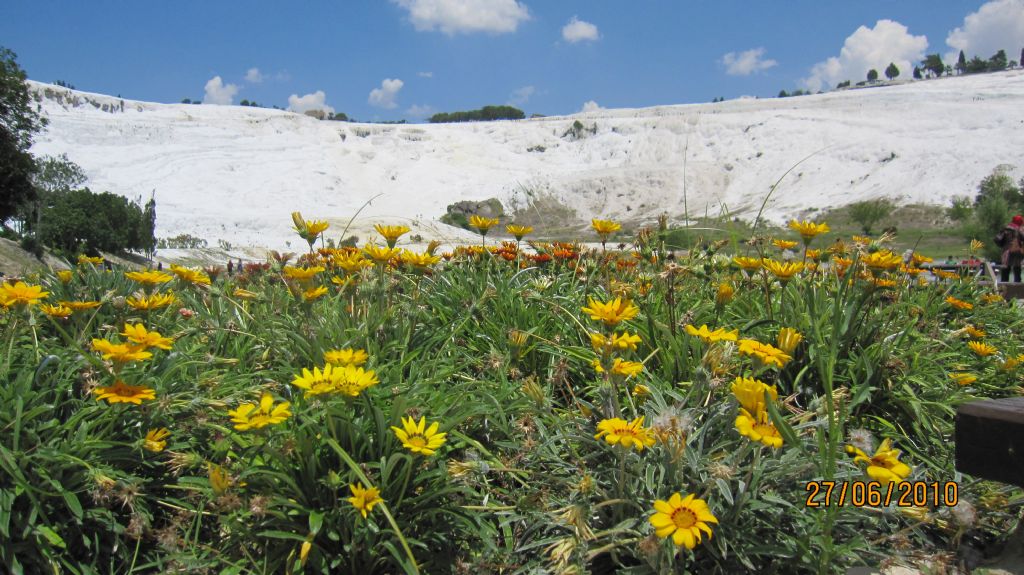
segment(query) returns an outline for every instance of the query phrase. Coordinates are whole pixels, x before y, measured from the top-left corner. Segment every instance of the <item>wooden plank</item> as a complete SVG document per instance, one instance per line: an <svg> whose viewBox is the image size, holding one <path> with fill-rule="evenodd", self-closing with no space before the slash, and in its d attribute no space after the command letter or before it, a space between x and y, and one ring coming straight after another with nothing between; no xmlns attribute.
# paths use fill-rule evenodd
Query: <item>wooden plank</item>
<svg viewBox="0 0 1024 575"><path fill-rule="evenodd" d="M955 425L955 458L957 470L974 476L1024 487L1024 397L973 402L962 405L958 408Z"/></svg>

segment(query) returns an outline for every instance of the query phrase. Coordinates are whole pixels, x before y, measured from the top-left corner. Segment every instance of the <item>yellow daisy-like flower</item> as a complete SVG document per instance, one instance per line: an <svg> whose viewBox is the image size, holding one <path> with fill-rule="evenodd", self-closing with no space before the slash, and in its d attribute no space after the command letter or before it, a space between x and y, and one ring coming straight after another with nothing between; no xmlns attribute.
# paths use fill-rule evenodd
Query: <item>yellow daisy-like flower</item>
<svg viewBox="0 0 1024 575"><path fill-rule="evenodd" d="M911 262L915 267L919 267L926 263L931 263L935 260L931 257L925 256L914 251L911 256Z"/></svg>
<svg viewBox="0 0 1024 575"><path fill-rule="evenodd" d="M913 277L917 277L925 271L924 269L910 266L904 264L899 267L899 272L909 275Z"/></svg>
<svg viewBox="0 0 1024 575"><path fill-rule="evenodd" d="M155 400L155 391L150 388L125 384L122 380L116 380L114 385L106 387L98 387L93 390L97 400L106 400L109 404L122 403L129 403L140 405L145 400Z"/></svg>
<svg viewBox="0 0 1024 575"><path fill-rule="evenodd" d="M792 220L788 223L788 227L800 234L805 244L809 244L815 237L830 232L829 226L824 223L818 224L808 221L802 221Z"/></svg>
<svg viewBox="0 0 1024 575"><path fill-rule="evenodd" d="M291 415L289 402L282 402L274 406L272 394L264 391L261 395L260 404L244 403L234 410L227 411L236 430L243 431L254 429L260 429L268 425L282 423Z"/></svg>
<svg viewBox="0 0 1024 575"><path fill-rule="evenodd" d="M358 273L360 270L374 266L373 261L366 259L360 252L353 252L341 257L334 258L333 264L342 269L348 274Z"/></svg>
<svg viewBox="0 0 1024 575"><path fill-rule="evenodd" d="M422 416L418 422L411 417L402 418L402 428L391 426L392 430L404 447L415 453L430 456L446 442L446 433L438 433L439 423L435 422L426 428L426 418Z"/></svg>
<svg viewBox="0 0 1024 575"><path fill-rule="evenodd" d="M783 440L781 434L770 420L767 410L762 410L757 412L753 415L745 409L740 408L738 415L735 420L734 424L739 433L753 441L759 442L769 447L776 448L780 448L783 444Z"/></svg>
<svg viewBox="0 0 1024 575"><path fill-rule="evenodd" d="M378 264L385 264L395 257L399 255L400 251L389 247L381 247L374 244L368 244L361 249L375 262Z"/></svg>
<svg viewBox="0 0 1024 575"><path fill-rule="evenodd" d="M948 296L945 300L946 303L955 308L963 310L972 310L974 306L970 303L956 298L952 296Z"/></svg>
<svg viewBox="0 0 1024 575"><path fill-rule="evenodd" d="M353 496L346 500L361 513L363 518L365 519L374 506L383 501L378 488L374 487L367 489L362 487L361 482L354 485L350 484L350 489Z"/></svg>
<svg viewBox="0 0 1024 575"><path fill-rule="evenodd" d="M233 296L241 299L248 300L253 300L258 298L260 294L244 289L240 288L236 288L232 293Z"/></svg>
<svg viewBox="0 0 1024 575"><path fill-rule="evenodd" d="M621 229L621 224L608 220L592 219L592 227L600 236L605 237Z"/></svg>
<svg viewBox="0 0 1024 575"><path fill-rule="evenodd" d="M50 317L59 318L63 319L68 317L74 312L71 308L61 305L54 305L42 304L39 309L45 314Z"/></svg>
<svg viewBox="0 0 1024 575"><path fill-rule="evenodd" d="M939 269L935 269L931 272L941 279L946 280L952 280L957 279L960 277L958 273L954 271L950 271Z"/></svg>
<svg viewBox="0 0 1024 575"><path fill-rule="evenodd" d="M208 476L210 484L215 494L221 494L225 492L230 488L232 481L229 472L221 466L210 463L208 465Z"/></svg>
<svg viewBox="0 0 1024 575"><path fill-rule="evenodd" d="M903 481L911 473L912 469L898 459L901 452L891 448L891 439L885 439L873 456L869 456L863 451L851 445L846 446L847 453L855 455L854 462L867 464L866 472L873 479L881 483L886 483Z"/></svg>
<svg viewBox="0 0 1024 575"><path fill-rule="evenodd" d="M469 225L478 230L478 232L485 236L491 228L499 223L499 219L483 217L478 215L472 215L469 220Z"/></svg>
<svg viewBox="0 0 1024 575"><path fill-rule="evenodd" d="M628 299L616 298L609 302L600 302L588 297L588 306L580 309L585 313L589 314L592 320L604 322L607 326L612 327L623 321L627 321L636 317L639 312L639 308L631 303Z"/></svg>
<svg viewBox="0 0 1024 575"><path fill-rule="evenodd" d="M646 447L654 446L656 440L651 429L643 427L644 415L629 422L619 418L605 419L599 422L597 426L599 433L595 434L595 439L604 438L606 442L612 445L619 445L625 448L634 448L641 452Z"/></svg>
<svg viewBox="0 0 1024 575"><path fill-rule="evenodd" d="M971 254L983 248L985 244L977 239L972 239L970 243L970 248Z"/></svg>
<svg viewBox="0 0 1024 575"><path fill-rule="evenodd" d="M643 369L643 363L623 360L620 358L614 358L613 364L610 370L612 374L627 378L633 377L639 374ZM603 369L598 361L595 365L599 373L603 373Z"/></svg>
<svg viewBox="0 0 1024 575"><path fill-rule="evenodd" d="M375 224L374 228L385 240L389 248L394 248L395 245L400 237L410 231L409 227L402 225L397 225L393 226L389 225Z"/></svg>
<svg viewBox="0 0 1024 575"><path fill-rule="evenodd" d="M327 363L336 366L344 366L348 365L356 367L364 365L368 359L368 355L365 350L361 349L346 348L342 349L330 350L324 352L324 358Z"/></svg>
<svg viewBox="0 0 1024 575"><path fill-rule="evenodd" d="M401 253L400 260L407 265L419 268L426 268L440 262L441 257L426 253L418 253L406 250Z"/></svg>
<svg viewBox="0 0 1024 575"><path fill-rule="evenodd" d="M979 356L984 357L991 356L998 352L998 350L995 346L979 341L969 341L968 345L972 351Z"/></svg>
<svg viewBox="0 0 1024 575"><path fill-rule="evenodd" d="M801 262L781 262L766 258L763 262L763 267L771 273L778 279L785 282L790 280L804 269L804 264Z"/></svg>
<svg viewBox="0 0 1024 575"><path fill-rule="evenodd" d="M69 308L76 312L90 309L94 309L100 306L102 302L96 301L60 301L59 305Z"/></svg>
<svg viewBox="0 0 1024 575"><path fill-rule="evenodd" d="M328 229L329 225L327 222L318 220L304 220L299 212L293 212L292 217L295 231L310 244L314 243L318 236Z"/></svg>
<svg viewBox="0 0 1024 575"><path fill-rule="evenodd" d="M737 341L739 332L738 329L729 331L724 328L718 328L714 330L710 330L707 325L703 325L699 328L696 328L692 325L688 324L683 327L687 334L698 337L708 344L711 344L720 341Z"/></svg>
<svg viewBox="0 0 1024 575"><path fill-rule="evenodd" d="M176 265L171 265L170 270L181 281L195 285L211 285L211 279L207 273L200 269L184 267Z"/></svg>
<svg viewBox="0 0 1024 575"><path fill-rule="evenodd" d="M774 385L770 386L759 380L751 378L740 377L736 377L731 387L731 391L739 403L742 409L750 413L758 413L766 410L766 403L765 394L767 393L770 400L773 402L777 401L778 393Z"/></svg>
<svg viewBox="0 0 1024 575"><path fill-rule="evenodd" d="M963 330L964 334L974 339L982 339L986 337L987 333L983 330L979 329L972 325L967 325Z"/></svg>
<svg viewBox="0 0 1024 575"><path fill-rule="evenodd" d="M1024 360L1024 354L1023 354L1014 358L1008 358L1004 361L999 364L999 369L1003 371L1011 371L1017 368Z"/></svg>
<svg viewBox="0 0 1024 575"><path fill-rule="evenodd" d="M732 259L733 263L745 271L750 272L756 271L762 268L762 259L751 257L737 256Z"/></svg>
<svg viewBox="0 0 1024 575"><path fill-rule="evenodd" d="M773 245L779 249L784 251L789 250L797 246L799 242L792 241L790 240L776 239L772 241Z"/></svg>
<svg viewBox="0 0 1024 575"><path fill-rule="evenodd" d="M328 288L324 286L320 286L318 287L310 288L303 291L302 295L303 301L308 302L314 301L327 293L328 293Z"/></svg>
<svg viewBox="0 0 1024 575"><path fill-rule="evenodd" d="M307 281L313 278L318 274L324 272L326 268L319 266L297 267L289 266L285 266L282 271L282 273L286 278L297 281Z"/></svg>
<svg viewBox="0 0 1024 575"><path fill-rule="evenodd" d="M307 397L336 392L338 388L336 384L339 377L337 374L337 367L329 364L325 366L322 371L318 368L314 367L311 373L310 369L303 368L302 373L294 377L292 385L305 390L305 396Z"/></svg>
<svg viewBox="0 0 1024 575"><path fill-rule="evenodd" d="M614 334L608 338L602 334L594 332L590 333L591 344L594 350L599 353L609 352L613 350L626 350L635 351L641 340L639 335L631 335L628 331L620 334Z"/></svg>
<svg viewBox="0 0 1024 575"><path fill-rule="evenodd" d="M712 531L708 523L718 523L717 518L710 512L709 508L704 500L696 498L694 494L689 494L685 498L679 493L675 493L667 500L655 500L654 505L655 512L648 520L654 528L657 536L664 539L670 537L676 546L684 546L688 549L693 549L698 543L702 542L702 532L707 534L708 538L712 538Z"/></svg>
<svg viewBox="0 0 1024 575"><path fill-rule="evenodd" d="M356 397L363 391L379 383L378 378L373 370L364 370L363 368L350 365L335 367L334 373L335 381L335 386L338 392L351 397Z"/></svg>
<svg viewBox="0 0 1024 575"><path fill-rule="evenodd" d="M530 226L526 226L513 224L507 224L506 227L506 231L511 235L515 237L517 241L521 241L523 237L533 232L534 228Z"/></svg>
<svg viewBox="0 0 1024 575"><path fill-rule="evenodd" d="M125 277L149 287L155 286L159 284L166 283L172 280L173 276L163 272L154 270L125 272Z"/></svg>
<svg viewBox="0 0 1024 575"><path fill-rule="evenodd" d="M5 307L18 306L30 306L38 304L49 295L49 292L44 292L40 286L29 285L20 281L13 284L7 283L0 285L0 300Z"/></svg>
<svg viewBox="0 0 1024 575"><path fill-rule="evenodd" d="M821 249L806 249L806 255L807 259L812 260L819 260L822 258L823 252Z"/></svg>
<svg viewBox="0 0 1024 575"><path fill-rule="evenodd" d="M875 270L891 270L899 268L904 263L902 257L888 250L881 250L862 256L860 261L869 268Z"/></svg>
<svg viewBox="0 0 1024 575"><path fill-rule="evenodd" d="M150 296L130 297L126 298L126 304L136 310L143 311L148 311L165 307L173 304L176 300L173 294L169 292L164 294L154 294Z"/></svg>
<svg viewBox="0 0 1024 575"><path fill-rule="evenodd" d="M131 325L125 323L125 330L121 335L125 336L129 341L137 345L139 349L144 350L153 347L165 350L170 350L175 339L168 337L163 337L159 332L153 331L148 331L144 325L140 324Z"/></svg>
<svg viewBox="0 0 1024 575"><path fill-rule="evenodd" d="M65 284L69 283L73 278L73 272L70 270L62 270L56 272L56 275L61 282Z"/></svg>
<svg viewBox="0 0 1024 575"><path fill-rule="evenodd" d="M167 444L166 438L171 434L167 428L157 428L148 430L143 442L143 447L147 450L156 453L158 453L164 450Z"/></svg>
<svg viewBox="0 0 1024 575"><path fill-rule="evenodd" d="M949 378L956 383L961 386L966 386L977 381L978 377L974 374L963 372L958 372L954 373L950 373Z"/></svg>
<svg viewBox="0 0 1024 575"><path fill-rule="evenodd" d="M739 353L750 356L764 364L781 368L793 358L781 350L771 345L748 339L743 339L738 341L738 349Z"/></svg>
<svg viewBox="0 0 1024 575"><path fill-rule="evenodd" d="M715 300L717 306L722 306L733 300L735 289L730 282L723 282L718 285Z"/></svg>
<svg viewBox="0 0 1024 575"><path fill-rule="evenodd" d="M116 344L104 339L92 339L92 349L101 353L103 359L112 361L120 364L144 360L152 357L152 353L149 352L140 347L123 344Z"/></svg>
<svg viewBox="0 0 1024 575"><path fill-rule="evenodd" d="M803 337L795 328L784 327L779 331L776 342L776 346L781 350L788 355L792 355L796 348L803 339Z"/></svg>
<svg viewBox="0 0 1024 575"><path fill-rule="evenodd" d="M985 294L981 296L981 300L985 303L990 304L1001 302L1006 300L1001 294L989 294Z"/></svg>
<svg viewBox="0 0 1024 575"><path fill-rule="evenodd" d="M104 258L100 257L90 257L83 254L78 256L77 261L78 265L83 265L87 264L94 265L102 265L104 262Z"/></svg>

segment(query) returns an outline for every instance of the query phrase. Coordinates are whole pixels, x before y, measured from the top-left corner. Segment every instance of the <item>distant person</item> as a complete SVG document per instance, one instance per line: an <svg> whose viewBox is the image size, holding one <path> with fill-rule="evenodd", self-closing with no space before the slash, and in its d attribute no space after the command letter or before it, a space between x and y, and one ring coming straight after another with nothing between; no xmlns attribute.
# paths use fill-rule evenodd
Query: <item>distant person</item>
<svg viewBox="0 0 1024 575"><path fill-rule="evenodd" d="M949 255L945 261L945 265L950 266L954 266L957 264L956 260L953 255Z"/></svg>
<svg viewBox="0 0 1024 575"><path fill-rule="evenodd" d="M229 276L233 275L234 264L232 260L229 259L226 266L227 272Z"/></svg>
<svg viewBox="0 0 1024 575"><path fill-rule="evenodd" d="M1024 255L1024 217L1018 214L1014 216L1009 224L996 235L995 240L996 245L1002 248L1001 266L1001 282L1008 282L1011 269L1014 276L1014 282L1021 283L1021 266Z"/></svg>

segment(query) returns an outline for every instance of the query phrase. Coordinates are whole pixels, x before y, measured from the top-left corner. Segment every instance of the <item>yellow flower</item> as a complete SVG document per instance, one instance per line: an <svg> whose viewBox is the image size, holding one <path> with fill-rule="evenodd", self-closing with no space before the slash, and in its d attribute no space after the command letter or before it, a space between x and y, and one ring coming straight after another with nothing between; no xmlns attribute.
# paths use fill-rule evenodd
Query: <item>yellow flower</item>
<svg viewBox="0 0 1024 575"><path fill-rule="evenodd" d="M637 316L639 309L628 300L624 300L620 298L616 298L612 301L606 303L597 301L588 297L588 307L580 308L583 312L589 314L592 320L597 321L603 321L607 326L612 327L623 321L631 320Z"/></svg>
<svg viewBox="0 0 1024 575"><path fill-rule="evenodd" d="M803 336L793 328L784 327L780 329L776 342L776 346L788 355L792 355L796 348L803 339Z"/></svg>
<svg viewBox="0 0 1024 575"><path fill-rule="evenodd" d="M778 430L770 421L767 410L762 410L757 412L753 415L745 409L740 408L738 415L735 420L734 425L741 435L747 437L752 440L773 448L780 448L783 444L783 440Z"/></svg>
<svg viewBox="0 0 1024 575"><path fill-rule="evenodd" d="M389 225L375 224L374 228L385 240L389 248L393 248L400 237L410 231L409 227L402 225L393 226Z"/></svg>
<svg viewBox="0 0 1024 575"><path fill-rule="evenodd" d="M171 264L170 269L181 281L196 285L211 285L211 278L202 270L193 268L189 268Z"/></svg>
<svg viewBox="0 0 1024 575"><path fill-rule="evenodd" d="M767 392L769 399L773 402L777 401L778 394L775 385L769 386L757 379L741 377L736 377L731 387L731 391L738 401L742 409L750 413L757 413L766 410L766 404L765 395Z"/></svg>
<svg viewBox="0 0 1024 575"><path fill-rule="evenodd" d="M322 296L328 292L328 288L324 286L320 286L318 287L310 288L305 290L302 294L303 301L308 302L314 301Z"/></svg>
<svg viewBox="0 0 1024 575"><path fill-rule="evenodd" d="M311 245L315 242L318 236L329 228L329 224L325 221L313 220L304 220L299 212L293 212L292 217L295 231Z"/></svg>
<svg viewBox="0 0 1024 575"><path fill-rule="evenodd" d="M627 331L620 334L613 334L610 338L595 332L590 333L591 344L595 351L599 353L609 352L613 350L626 350L635 351L641 340L640 335L632 335Z"/></svg>
<svg viewBox="0 0 1024 575"><path fill-rule="evenodd" d="M971 253L975 252L982 249L984 247L984 243L976 239L972 239L970 243L970 249Z"/></svg>
<svg viewBox="0 0 1024 575"><path fill-rule="evenodd" d="M208 475L211 486L215 494L223 494L231 485L231 478L229 472L220 466L210 463L208 465Z"/></svg>
<svg viewBox="0 0 1024 575"><path fill-rule="evenodd" d="M326 365L322 371L315 367L311 373L309 369L303 368L302 374L294 377L292 384L302 389L306 390L305 396L307 397L336 392L337 388L336 382L338 378L336 367L332 365Z"/></svg>
<svg viewBox="0 0 1024 575"><path fill-rule="evenodd" d="M1000 294L986 294L981 296L982 301L988 304L996 303L1004 301L1004 297Z"/></svg>
<svg viewBox="0 0 1024 575"><path fill-rule="evenodd" d="M336 366L341 366L350 365L356 367L364 365L368 359L368 355L363 349L344 348L346 349L329 350L324 353L324 358L327 363Z"/></svg>
<svg viewBox="0 0 1024 575"><path fill-rule="evenodd" d="M727 331L725 328L719 328L710 331L707 325L703 325L699 328L696 328L692 325L688 324L683 327L687 334L698 337L708 344L711 344L720 341L738 341L738 330Z"/></svg>
<svg viewBox="0 0 1024 575"><path fill-rule="evenodd" d="M126 298L126 304L135 309L141 311L147 311L164 307L171 305L176 301L174 295L169 292L165 294L154 294L150 296L130 297Z"/></svg>
<svg viewBox="0 0 1024 575"><path fill-rule="evenodd" d="M56 271L56 275L61 282L66 284L70 282L73 278L73 272L69 270Z"/></svg>
<svg viewBox="0 0 1024 575"><path fill-rule="evenodd" d="M150 388L125 384L122 380L116 380L113 386L105 387L98 387L93 390L97 400L106 400L109 404L122 403L129 403L140 405L143 400L151 400L155 399L155 391Z"/></svg>
<svg viewBox="0 0 1024 575"><path fill-rule="evenodd" d="M149 352L140 347L123 344L116 344L104 339L92 339L92 349L101 353L103 359L112 361L115 363L125 363L144 360L152 357L152 353Z"/></svg>
<svg viewBox="0 0 1024 575"><path fill-rule="evenodd" d="M898 460L901 451L892 449L890 439L885 439L874 455L869 457L865 452L851 445L846 446L847 453L855 455L854 462L859 463L867 463L866 473L873 479L881 483L886 483L902 481L912 472L911 468Z"/></svg>
<svg viewBox="0 0 1024 575"><path fill-rule="evenodd" d="M954 271L949 271L940 269L932 270L934 275L935 275L941 279L948 280L959 279L959 274Z"/></svg>
<svg viewBox="0 0 1024 575"><path fill-rule="evenodd" d="M13 284L7 283L0 285L0 301L6 307L17 306L30 306L38 304L50 294L42 290L41 286L32 286L20 281Z"/></svg>
<svg viewBox="0 0 1024 575"><path fill-rule="evenodd" d="M727 282L723 282L718 285L716 296L716 305L722 306L733 300L735 290L731 283Z"/></svg>
<svg viewBox="0 0 1024 575"><path fill-rule="evenodd" d="M914 251L911 256L911 262L915 267L919 267L926 263L931 263L935 260L931 257L925 256Z"/></svg>
<svg viewBox="0 0 1024 575"><path fill-rule="evenodd" d="M816 236L830 232L829 226L824 223L818 224L808 221L802 221L792 220L788 223L788 227L800 234L805 244L809 244Z"/></svg>
<svg viewBox="0 0 1024 575"><path fill-rule="evenodd" d="M62 305L52 305L44 304L39 307L41 311L48 316L56 318L68 318L73 312L72 308Z"/></svg>
<svg viewBox="0 0 1024 575"><path fill-rule="evenodd" d="M150 429L146 435L143 443L143 447L151 452L158 453L164 450L167 444L166 438L171 434L167 428L160 428L158 429Z"/></svg>
<svg viewBox="0 0 1024 575"><path fill-rule="evenodd" d="M948 296L944 301L953 307L958 309L965 310L973 310L973 304L965 301L960 300L952 296Z"/></svg>
<svg viewBox="0 0 1024 575"><path fill-rule="evenodd" d="M440 256L436 256L428 253L418 253L406 250L401 253L401 260L404 264L420 268L425 268L440 262Z"/></svg>
<svg viewBox="0 0 1024 575"><path fill-rule="evenodd" d="M643 384L635 384L631 393L635 396L640 397L646 397L652 394L649 387Z"/></svg>
<svg viewBox="0 0 1024 575"><path fill-rule="evenodd" d="M811 260L818 260L822 258L823 251L819 249L807 249L805 253L807 258Z"/></svg>
<svg viewBox="0 0 1024 575"><path fill-rule="evenodd" d="M695 498L695 494L689 494L685 498L679 493L675 493L667 500L655 500L654 505L655 513L648 519L655 530L655 534L660 538L667 538L671 536L673 543L677 546L685 545L688 549L692 549L702 541L702 531L711 539L712 531L708 523L718 523L717 519L710 511L704 500Z"/></svg>
<svg viewBox="0 0 1024 575"><path fill-rule="evenodd" d="M354 252L333 260L334 265L341 268L348 274L358 273L362 269L374 266L372 261L368 260L360 253ZM383 261L387 261L388 257Z"/></svg>
<svg viewBox="0 0 1024 575"><path fill-rule="evenodd" d="M895 254L888 250L880 250L861 257L861 261L869 268L876 270L890 270L899 268L904 263L902 259L899 255Z"/></svg>
<svg viewBox="0 0 1024 575"><path fill-rule="evenodd" d="M746 271L751 272L759 270L762 266L762 260L758 258L738 256L733 258L732 260L737 266Z"/></svg>
<svg viewBox="0 0 1024 575"><path fill-rule="evenodd" d="M372 487L367 489L363 488L361 482L354 485L350 484L350 489L353 496L346 499L363 515L361 516L365 519L374 506L383 501L378 488Z"/></svg>
<svg viewBox="0 0 1024 575"><path fill-rule="evenodd" d="M264 391L261 395L260 404L244 403L234 410L227 412L236 430L243 431L262 428L268 425L282 423L293 414L289 411L290 402L282 402L277 405L273 405L273 398L270 393Z"/></svg>
<svg viewBox="0 0 1024 575"><path fill-rule="evenodd" d="M388 247L381 247L374 244L368 244L361 249L375 262L378 264L384 264L386 263L399 254L398 250Z"/></svg>
<svg viewBox="0 0 1024 575"><path fill-rule="evenodd" d="M499 223L498 218L488 218L477 215L472 215L469 221L469 225L477 229L481 235L485 236L491 228Z"/></svg>
<svg viewBox="0 0 1024 575"><path fill-rule="evenodd" d="M899 268L899 272L915 277L921 274L925 271L924 269L910 266L903 264Z"/></svg>
<svg viewBox="0 0 1024 575"><path fill-rule="evenodd" d="M780 262L770 259L763 260L763 267L783 282L791 280L793 277L804 269L804 264L801 262Z"/></svg>
<svg viewBox="0 0 1024 575"><path fill-rule="evenodd" d="M159 333L155 331L147 331L144 325L140 324L133 325L125 324L125 331L120 334L124 336L131 342L137 344L137 349L144 350L153 347L165 350L170 350L175 339L168 337L164 337Z"/></svg>
<svg viewBox="0 0 1024 575"><path fill-rule="evenodd" d="M621 228L621 224L608 220L592 219L592 227L603 239L610 234L620 230Z"/></svg>
<svg viewBox="0 0 1024 575"><path fill-rule="evenodd" d="M772 241L773 245L783 251L792 249L798 245L798 242L788 240L776 239Z"/></svg>
<svg viewBox="0 0 1024 575"><path fill-rule="evenodd" d="M771 345L762 343L755 340L745 339L738 341L738 349L739 353L750 356L766 365L770 365L781 368L792 359L792 357Z"/></svg>
<svg viewBox="0 0 1024 575"><path fill-rule="evenodd" d="M655 437L649 428L643 428L644 417L640 416L628 423L620 418L606 419L599 422L597 426L599 433L595 435L595 439L599 439L603 436L606 442L612 445L620 445L628 449L632 447L640 451L655 444Z"/></svg>
<svg viewBox="0 0 1024 575"><path fill-rule="evenodd" d="M515 237L517 241L521 241L524 236L529 234L533 232L534 228L530 226L525 226L512 224L508 224L506 227L506 231L511 235Z"/></svg>
<svg viewBox="0 0 1024 575"><path fill-rule="evenodd" d="M643 371L643 363L641 362L626 361L619 358L614 358L613 364L610 370L612 374L628 378L633 377Z"/></svg>
<svg viewBox="0 0 1024 575"><path fill-rule="evenodd" d="M956 383L961 386L966 386L977 381L978 378L974 374L962 372L957 372L955 373L950 373L949 375L950 379Z"/></svg>
<svg viewBox="0 0 1024 575"><path fill-rule="evenodd" d="M996 347L986 343L978 341L969 341L968 345L977 355L982 357L991 356L999 351Z"/></svg>
<svg viewBox="0 0 1024 575"><path fill-rule="evenodd" d="M425 417L421 417L418 422L413 417L402 418L402 428L391 426L392 430L404 447L415 453L430 456L445 443L446 433L438 433L439 423L434 421L427 429Z"/></svg>
<svg viewBox="0 0 1024 575"><path fill-rule="evenodd" d="M350 365L336 367L334 371L335 385L338 392L351 397L357 397L362 391L379 383L378 378L373 370L364 370L363 368Z"/></svg>
<svg viewBox="0 0 1024 575"><path fill-rule="evenodd" d="M1004 361L999 364L999 368L1004 371L1011 371L1017 368L1024 359L1024 354L1020 355L1015 358L1008 358Z"/></svg>
<svg viewBox="0 0 1024 575"><path fill-rule="evenodd" d="M141 271L125 272L125 277L149 287L168 282L172 280L172 276L161 271L149 270Z"/></svg>
<svg viewBox="0 0 1024 575"><path fill-rule="evenodd" d="M240 288L236 288L233 292L233 296L242 299L249 300L253 300L258 298L260 294L244 289Z"/></svg>
<svg viewBox="0 0 1024 575"><path fill-rule="evenodd" d="M104 258L100 257L90 257L83 254L78 256L77 261L79 265L89 264L94 265L100 265L104 263Z"/></svg>
<svg viewBox="0 0 1024 575"><path fill-rule="evenodd" d="M97 301L60 301L59 305L69 308L76 312L78 311L82 311L99 307L101 303Z"/></svg>
<svg viewBox="0 0 1024 575"><path fill-rule="evenodd" d="M987 335L985 331L977 328L972 325L968 325L963 330L965 334L974 339L983 339Z"/></svg>
<svg viewBox="0 0 1024 575"><path fill-rule="evenodd" d="M310 280L318 274L324 272L325 268L318 266L299 267L285 266L282 272L285 277L289 279L302 282Z"/></svg>

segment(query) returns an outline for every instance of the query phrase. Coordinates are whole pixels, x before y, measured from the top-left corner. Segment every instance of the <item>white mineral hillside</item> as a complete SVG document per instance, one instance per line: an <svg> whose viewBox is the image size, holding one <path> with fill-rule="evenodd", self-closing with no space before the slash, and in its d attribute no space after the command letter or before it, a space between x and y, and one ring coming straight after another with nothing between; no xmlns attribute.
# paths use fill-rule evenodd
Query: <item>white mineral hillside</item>
<svg viewBox="0 0 1024 575"><path fill-rule="evenodd" d="M534 215L557 214L570 229L595 216L647 223L663 211L681 219L685 206L691 215L730 213L752 219L774 182L798 162L768 203L766 215L775 221L864 199L887 197L906 203L946 204L954 195L969 195L997 165L1024 166L1024 71L941 79L783 99L741 99L719 103L608 110L519 121L434 125L387 125L331 122L282 111L249 107L144 103L32 83L32 89L51 124L36 140L35 154L64 154L84 168L91 188L133 197L156 195L158 238L187 233L210 241L278 249L297 248L289 212L330 221L336 235L370 198L350 232L369 240L373 222L406 223L426 239L457 240L474 236L436 221L451 203L497 197L508 209L528 203L529 194L544 201ZM568 133L577 119L586 128L575 137Z"/></svg>

